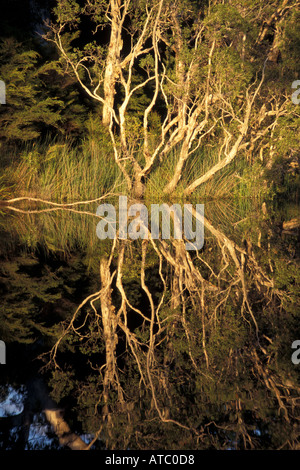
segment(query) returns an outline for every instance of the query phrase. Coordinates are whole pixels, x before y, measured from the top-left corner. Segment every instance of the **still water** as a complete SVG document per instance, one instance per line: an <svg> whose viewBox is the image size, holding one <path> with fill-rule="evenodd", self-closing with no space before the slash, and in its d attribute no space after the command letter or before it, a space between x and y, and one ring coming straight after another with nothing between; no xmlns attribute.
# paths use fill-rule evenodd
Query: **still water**
<svg viewBox="0 0 300 470"><path fill-rule="evenodd" d="M300 355L291 346L300 336L299 285L299 208L293 204L278 207L214 202L205 204L204 247L198 251L185 251L183 240L99 240L96 235L96 206L58 210L47 207L29 207L25 204L2 209L0 223L0 287L1 291L0 338L5 344L5 364L0 364L0 449L138 449L142 450L263 449L297 449L300 442Z"/></svg>

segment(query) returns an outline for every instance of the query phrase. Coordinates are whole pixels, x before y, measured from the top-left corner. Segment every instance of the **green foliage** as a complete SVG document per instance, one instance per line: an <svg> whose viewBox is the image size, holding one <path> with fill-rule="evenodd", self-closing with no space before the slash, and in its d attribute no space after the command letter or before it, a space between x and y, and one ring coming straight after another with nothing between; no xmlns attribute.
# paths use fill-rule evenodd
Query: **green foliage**
<svg viewBox="0 0 300 470"><path fill-rule="evenodd" d="M285 21L284 30L282 41L280 47L283 63L282 67L286 76L287 72L293 80L293 78L297 79L299 72L299 60L298 60L300 52L300 13L298 9L294 8L290 17Z"/></svg>
<svg viewBox="0 0 300 470"><path fill-rule="evenodd" d="M288 197L291 199L296 197L299 189L300 177L300 156L299 152L300 140L299 131L300 119L296 113L281 117L275 130L272 142L273 159L272 164L268 166L264 173L265 178L272 184L274 193L280 197ZM290 104L291 108L296 105Z"/></svg>
<svg viewBox="0 0 300 470"><path fill-rule="evenodd" d="M54 12L57 18L58 22L62 24L69 23L73 23L77 24L80 20L79 15L81 9L78 3L74 0L60 0L57 2L57 6L58 7L54 8Z"/></svg>
<svg viewBox="0 0 300 470"><path fill-rule="evenodd" d="M64 397L67 397L74 389L74 384L75 376L74 371L70 370L71 369L62 371L58 369L52 373L52 377L49 382L49 386L52 387L52 384L55 384L55 392L52 391L51 397L58 403L62 401Z"/></svg>
<svg viewBox="0 0 300 470"><path fill-rule="evenodd" d="M284 310L290 313L295 315L296 317L300 315L300 276L299 269L296 262L292 261L287 264L281 259L275 259L275 270L276 274L275 277L276 287L284 292L283 298L282 298Z"/></svg>
<svg viewBox="0 0 300 470"><path fill-rule="evenodd" d="M246 167L240 170L241 175L238 175L238 184L234 192L234 196L238 199L245 199L251 197L251 199L261 203L267 200L272 200L274 196L274 192L271 186L269 186L265 178L264 167L261 161L257 161L250 167Z"/></svg>
<svg viewBox="0 0 300 470"><path fill-rule="evenodd" d="M59 111L63 104L63 102L54 96L47 95L42 85L38 72L38 62L39 56L37 52L30 50L26 50L18 43L12 39L5 39L0 44L0 77L6 84L7 104L0 109L0 120L1 126L0 135L0 139L5 140L15 140L23 142L34 139L40 136L46 125L56 129L59 125L60 115Z"/></svg>
<svg viewBox="0 0 300 470"><path fill-rule="evenodd" d="M27 259L22 257L11 262L2 263L1 276L1 288L2 292L10 292L5 296L5 300L1 305L0 313L1 321L1 337L8 341L17 341L21 343L31 343L37 339L39 332L46 335L49 334L42 321L37 321L43 305L50 303L54 303L61 298L61 292L58 291L62 286L61 281L54 275L41 266L35 259ZM42 281L37 281L42 275ZM35 279L36 283L32 283L33 279Z"/></svg>
<svg viewBox="0 0 300 470"><path fill-rule="evenodd" d="M228 45L234 42L239 34L247 34L254 35L250 23L246 20L245 16L242 16L237 6L222 3L214 5L209 14L205 17L203 22L206 26L212 38L216 40L220 46ZM235 46L240 47L237 42Z"/></svg>

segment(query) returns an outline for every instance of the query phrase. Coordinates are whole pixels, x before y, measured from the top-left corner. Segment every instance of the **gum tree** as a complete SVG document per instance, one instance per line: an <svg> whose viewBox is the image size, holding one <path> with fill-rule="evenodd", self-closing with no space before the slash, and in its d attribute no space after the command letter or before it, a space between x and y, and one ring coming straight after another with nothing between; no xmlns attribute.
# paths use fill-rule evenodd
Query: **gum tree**
<svg viewBox="0 0 300 470"><path fill-rule="evenodd" d="M224 2L149 0L138 2L130 0L89 0L79 3L74 0L58 0L54 13L54 20L46 37L56 45L66 70L74 76L87 95L102 106L102 123L109 128L115 161L122 172L128 187L137 198L143 195L146 179L156 167L169 159L172 152L176 151L177 159L173 175L164 188L165 193L171 194L185 174L186 165L203 146L213 145L217 158L206 171L185 184L184 195L189 196L200 186L212 178L241 154L248 156L257 153L260 145L268 146L267 139L276 126L279 118L288 114L289 95L275 88L268 90L270 77L277 62L280 50L285 42L284 36L287 20L297 9L300 2L272 1L263 6L257 1L243 3L233 0L224 5ZM132 126L131 107L140 92L146 97L137 117L136 125ZM159 128L153 133L152 122L159 116Z"/></svg>

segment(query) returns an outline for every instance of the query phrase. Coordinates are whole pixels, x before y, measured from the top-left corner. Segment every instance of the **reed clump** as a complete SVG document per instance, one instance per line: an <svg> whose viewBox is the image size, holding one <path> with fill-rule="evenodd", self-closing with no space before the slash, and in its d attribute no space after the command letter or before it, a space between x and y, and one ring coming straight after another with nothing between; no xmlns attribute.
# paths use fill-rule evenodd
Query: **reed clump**
<svg viewBox="0 0 300 470"><path fill-rule="evenodd" d="M100 197L113 188L122 186L120 172L112 157L108 143L91 135L83 139L80 143L67 139L63 141L45 141L40 144L36 143L23 149L14 163L5 168L5 185L12 188L14 196L27 196L38 197L58 202L68 202L84 200Z"/></svg>

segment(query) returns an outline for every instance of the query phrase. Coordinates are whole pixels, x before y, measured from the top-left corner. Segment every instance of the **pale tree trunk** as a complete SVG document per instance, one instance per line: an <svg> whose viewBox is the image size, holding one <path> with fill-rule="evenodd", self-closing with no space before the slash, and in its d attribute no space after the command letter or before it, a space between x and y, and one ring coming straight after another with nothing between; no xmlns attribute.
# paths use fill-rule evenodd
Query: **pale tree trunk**
<svg viewBox="0 0 300 470"><path fill-rule="evenodd" d="M115 356L117 340L116 329L117 323L115 313L115 309L112 303L111 296L111 276L108 262L104 257L101 261L100 270L102 292L100 298L102 319L104 338L106 353L106 367L104 381L104 388L107 389L114 383L116 364L116 356Z"/></svg>
<svg viewBox="0 0 300 470"><path fill-rule="evenodd" d="M181 178L183 169L184 166L188 155L188 138L185 138L185 139L182 145L178 162L175 169L172 179L164 189L164 192L168 194L172 193L175 189L178 183Z"/></svg>
<svg viewBox="0 0 300 470"><path fill-rule="evenodd" d="M101 291L100 300L102 319L104 342L105 343L106 359L105 369L103 381L103 399L104 403L103 410L103 420L106 420L109 426L112 422L112 418L109 405L109 394L110 390L116 390L118 394L118 400L122 405L124 402L124 398L118 378L118 374L116 360L116 349L118 341L118 337L116 331L118 323L115 313L115 308L113 304L111 295L112 289L112 277L110 271L110 262L105 258L103 258L100 263ZM108 429L108 433L110 433L110 429Z"/></svg>
<svg viewBox="0 0 300 470"><path fill-rule="evenodd" d="M172 20L174 24L174 28L173 35L175 43L174 47L175 51L176 74L177 82L179 87L178 91L181 98L177 100L177 111L179 119L178 124L179 128L184 128L186 124L187 101L189 94L189 82L186 78L185 69L185 65L182 58L183 54L183 45L182 30L180 26L176 12L173 11Z"/></svg>
<svg viewBox="0 0 300 470"><path fill-rule="evenodd" d="M142 198L144 194L145 190L145 185L143 181L143 175L142 170L141 168L139 172L138 170L135 174L134 185L133 187L134 191L134 197L136 197L138 199Z"/></svg>
<svg viewBox="0 0 300 470"><path fill-rule="evenodd" d="M183 265L185 268L185 261L186 253L185 248L181 240L174 240L173 245L175 250L175 254L174 258L176 263L174 269L171 287L171 308L174 310L180 307L182 303L181 298L181 288L183 272Z"/></svg>
<svg viewBox="0 0 300 470"><path fill-rule="evenodd" d="M177 127L182 130L185 135L185 138L183 142L178 163L175 169L175 172L171 182L166 187L164 191L169 194L172 193L180 180L185 161L188 154L188 145L191 134L191 125L189 132L186 125L187 117L187 101L189 93L189 81L186 76L185 71L185 65L182 59L183 51L183 44L182 31L175 12L173 12L172 19L174 26L174 32L173 30L175 56L176 70L176 76L178 88L178 93L179 97L176 101L178 121ZM187 131L188 137L186 134Z"/></svg>
<svg viewBox="0 0 300 470"><path fill-rule="evenodd" d="M111 121L112 112L114 104L116 89L116 83L119 73L120 54L123 46L122 35L122 30L124 18L124 14L122 15L120 10L121 4L121 0L110 0L111 24L111 31L105 70L104 79L104 103L103 108L102 121L105 126L109 126Z"/></svg>
<svg viewBox="0 0 300 470"><path fill-rule="evenodd" d="M215 40L211 47L208 59L208 73L206 85L206 90L204 99L196 103L194 111L188 117L186 116L187 108L186 101L179 100L181 104L179 105L178 112L180 113L179 118L179 123L178 127L185 133L182 144L178 161L174 171L174 174L171 181L164 187L164 192L168 194L172 193L175 189L181 177L186 162L190 155L190 147L198 135L198 147L207 132L200 134L205 127L208 121L209 107L209 97L210 81L212 62L212 58L215 46ZM183 70L184 64L179 61L177 72L179 74L181 87L189 89L189 79L185 80L185 75ZM204 116L201 122L199 124L198 119L202 111L204 111Z"/></svg>
<svg viewBox="0 0 300 470"><path fill-rule="evenodd" d="M213 177L217 173L231 163L235 158L237 154L244 136L241 133L237 139L231 150L227 156L215 165L208 171L202 176L197 179L185 189L184 194L188 196L198 187Z"/></svg>

